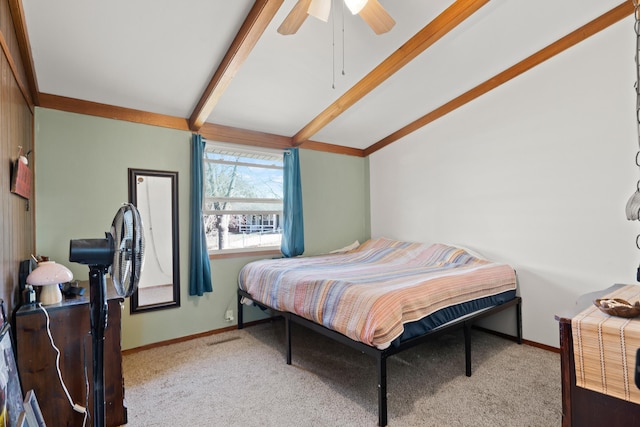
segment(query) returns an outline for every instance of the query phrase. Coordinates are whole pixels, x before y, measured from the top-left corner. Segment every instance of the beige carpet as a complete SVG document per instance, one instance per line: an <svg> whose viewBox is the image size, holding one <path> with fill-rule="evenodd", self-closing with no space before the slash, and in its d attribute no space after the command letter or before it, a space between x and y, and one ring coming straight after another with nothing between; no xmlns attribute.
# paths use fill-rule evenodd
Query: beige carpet
<svg viewBox="0 0 640 427"><path fill-rule="evenodd" d="M123 359L129 426L375 426L377 422L377 400L374 359L296 325L293 329L293 366L286 365L284 358L283 321L274 322L126 355ZM465 377L463 337L461 333L447 335L394 356L388 360L388 398L389 426L559 426L561 422L560 360L558 354L503 339L481 331L472 331L472 377Z"/></svg>

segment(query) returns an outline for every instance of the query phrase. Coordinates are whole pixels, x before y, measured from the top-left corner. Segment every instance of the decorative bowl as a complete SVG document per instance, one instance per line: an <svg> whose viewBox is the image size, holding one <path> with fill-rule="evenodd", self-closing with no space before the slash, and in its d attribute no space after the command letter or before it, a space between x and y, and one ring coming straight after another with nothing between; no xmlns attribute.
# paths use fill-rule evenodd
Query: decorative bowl
<svg viewBox="0 0 640 427"><path fill-rule="evenodd" d="M602 311L610 315L627 318L633 318L640 315L640 301L636 301L633 305L624 299L616 298L604 298L602 299L595 299L594 304Z"/></svg>

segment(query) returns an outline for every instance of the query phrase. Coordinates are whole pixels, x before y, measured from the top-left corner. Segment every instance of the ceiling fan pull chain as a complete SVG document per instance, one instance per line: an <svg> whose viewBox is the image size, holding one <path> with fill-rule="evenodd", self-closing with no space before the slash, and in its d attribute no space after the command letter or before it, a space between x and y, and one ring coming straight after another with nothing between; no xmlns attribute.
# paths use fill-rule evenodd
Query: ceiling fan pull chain
<svg viewBox="0 0 640 427"><path fill-rule="evenodd" d="M332 89L335 89L335 80L336 82L335 75L335 14L333 9L331 14L332 24Z"/></svg>
<svg viewBox="0 0 640 427"><path fill-rule="evenodd" d="M342 5L342 74L344 77L345 73L345 16L344 11L345 7L345 3L343 0Z"/></svg>

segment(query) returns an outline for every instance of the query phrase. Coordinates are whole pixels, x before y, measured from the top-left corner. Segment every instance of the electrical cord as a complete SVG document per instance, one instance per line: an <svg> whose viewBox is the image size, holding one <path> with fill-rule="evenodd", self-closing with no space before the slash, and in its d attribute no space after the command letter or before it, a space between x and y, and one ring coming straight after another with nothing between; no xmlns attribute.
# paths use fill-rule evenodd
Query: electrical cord
<svg viewBox="0 0 640 427"><path fill-rule="evenodd" d="M56 369L60 383L71 406L73 410L84 415L83 427L85 425L87 420L88 412L86 408L76 403L72 399L63 379L60 367L60 358L61 354L59 349L55 344L52 335L50 325L50 318L47 310L43 307L41 303L38 303L38 307L41 309L45 316L46 320L46 327L48 336L52 347L56 353Z"/></svg>
<svg viewBox="0 0 640 427"><path fill-rule="evenodd" d="M89 397L90 389L88 373L87 369L86 356L86 343L87 335L91 334L85 334L83 341L83 354L84 368L83 373L84 371L85 389L85 408L87 408L89 403ZM86 411L83 423L83 427L84 427L87 421L87 417L91 418L90 410L86 410Z"/></svg>

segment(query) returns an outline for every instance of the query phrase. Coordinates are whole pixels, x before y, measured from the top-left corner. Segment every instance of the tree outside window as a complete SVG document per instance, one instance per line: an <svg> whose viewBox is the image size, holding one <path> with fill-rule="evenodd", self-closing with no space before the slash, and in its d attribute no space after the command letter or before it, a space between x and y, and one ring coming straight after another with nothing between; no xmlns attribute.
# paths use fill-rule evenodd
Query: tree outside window
<svg viewBox="0 0 640 427"><path fill-rule="evenodd" d="M263 248L271 249L280 247L282 233L281 228L283 189L283 163L282 154L274 150L250 149L227 147L209 142L205 150L204 185L205 196L204 201L205 229L209 252Z"/></svg>

